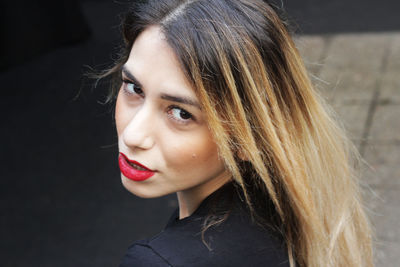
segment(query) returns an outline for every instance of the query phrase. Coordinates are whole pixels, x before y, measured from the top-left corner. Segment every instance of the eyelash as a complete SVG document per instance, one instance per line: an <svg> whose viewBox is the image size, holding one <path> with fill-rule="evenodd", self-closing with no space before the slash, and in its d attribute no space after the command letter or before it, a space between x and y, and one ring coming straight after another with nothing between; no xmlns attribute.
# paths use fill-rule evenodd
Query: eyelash
<svg viewBox="0 0 400 267"><path fill-rule="evenodd" d="M173 106L169 106L167 110L167 113L170 118L174 120L178 123L183 124L187 124L191 122L189 121L195 121L195 119L193 115L189 112L184 109L183 109L178 106L172 105ZM180 116L182 111L184 113L189 117L186 119L182 119L176 118L172 112L174 111L172 110L179 110L180 114L179 112Z"/></svg>
<svg viewBox="0 0 400 267"><path fill-rule="evenodd" d="M168 117L180 124L184 125L190 123L190 121L195 121L194 117L191 113L184 109L176 105L172 105L167 108L167 111ZM122 80L123 84L122 88L125 94L129 96L135 95L139 96L143 96L144 94L141 88L131 81L129 80L124 79ZM182 119L176 118L173 113L173 110L179 110L181 116L181 112L185 113L188 117L187 119ZM133 92L129 91L128 89L128 85L133 85ZM135 92L135 88L139 89L141 93Z"/></svg>
<svg viewBox="0 0 400 267"><path fill-rule="evenodd" d="M143 92L141 88L131 81L127 80L122 80L123 84L123 89L125 94L126 93L128 95L138 95L142 96L143 94ZM133 87L134 92L128 91L128 85L133 85L134 89ZM142 92L139 92L141 93L135 92L135 88L139 89Z"/></svg>

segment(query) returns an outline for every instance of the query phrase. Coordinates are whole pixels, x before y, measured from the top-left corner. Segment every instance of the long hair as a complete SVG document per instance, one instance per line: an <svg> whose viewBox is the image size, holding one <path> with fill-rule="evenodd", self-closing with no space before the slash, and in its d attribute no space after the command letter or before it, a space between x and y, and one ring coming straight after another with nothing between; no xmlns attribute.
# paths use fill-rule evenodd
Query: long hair
<svg viewBox="0 0 400 267"><path fill-rule="evenodd" d="M201 104L221 156L234 181L242 188L247 204L251 209L265 198L271 199L278 217L277 222L285 239L291 266L372 266L371 231L361 204L359 186L353 165L359 158L355 148L348 140L321 96L314 90L298 52L285 24L273 6L262 0L150 0L134 2L123 20L123 32L126 48L117 64L104 75L119 73L121 67L126 61L136 37L149 26L156 25L160 27L168 43L175 53ZM252 187L266 194L253 194ZM247 167L243 168L243 160Z"/></svg>

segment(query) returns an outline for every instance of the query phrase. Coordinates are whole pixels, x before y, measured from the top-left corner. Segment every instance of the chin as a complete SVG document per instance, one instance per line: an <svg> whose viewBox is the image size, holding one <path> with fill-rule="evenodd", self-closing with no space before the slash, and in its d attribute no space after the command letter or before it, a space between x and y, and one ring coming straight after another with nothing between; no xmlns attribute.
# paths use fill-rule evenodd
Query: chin
<svg viewBox="0 0 400 267"><path fill-rule="evenodd" d="M127 190L131 193L141 198L155 198L164 196L168 194L168 193L159 192L158 190L154 190L154 188L149 184L144 181L145 182L136 182L129 179L122 175L121 174L121 179L122 183L126 190Z"/></svg>

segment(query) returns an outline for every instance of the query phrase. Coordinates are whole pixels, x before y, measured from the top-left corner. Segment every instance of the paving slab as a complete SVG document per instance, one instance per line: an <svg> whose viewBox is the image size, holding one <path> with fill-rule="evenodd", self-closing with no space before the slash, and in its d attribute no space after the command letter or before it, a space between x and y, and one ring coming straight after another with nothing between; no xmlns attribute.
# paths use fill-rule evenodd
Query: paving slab
<svg viewBox="0 0 400 267"><path fill-rule="evenodd" d="M380 99L380 103L393 104L400 104L400 43L400 33L393 33L390 42L389 54L387 62L387 67L385 72L382 76L381 87Z"/></svg>
<svg viewBox="0 0 400 267"><path fill-rule="evenodd" d="M321 35L316 36L310 35L312 36L308 36L302 35L304 36L295 36L295 40L296 46L302 56L304 63L311 75L317 75L323 63L323 55L326 55L325 50L328 46L327 39L326 37Z"/></svg>
<svg viewBox="0 0 400 267"><path fill-rule="evenodd" d="M331 44L327 52L326 59L320 74L320 78L328 83L328 87L333 95L335 102L341 103L355 100L361 102L366 103L372 98L380 77L379 75L381 71L383 59L388 48L388 41L392 36L389 34L345 34L332 36Z"/></svg>
<svg viewBox="0 0 400 267"><path fill-rule="evenodd" d="M363 174L362 178L364 182L371 186L385 187L390 188L393 186L399 188L400 184L400 143L391 143L383 144L375 142L367 145L366 152L364 157L369 166L365 166L363 169Z"/></svg>
<svg viewBox="0 0 400 267"><path fill-rule="evenodd" d="M347 104L336 104L332 106L338 115L340 120L343 124L344 128L347 132L348 136L356 145L360 144L363 134L365 124L368 114L369 106L365 104L355 104L351 105Z"/></svg>
<svg viewBox="0 0 400 267"><path fill-rule="evenodd" d="M372 222L373 228L375 232L375 240L374 244L375 250L375 261L377 267L395 266L399 263L398 256L400 249L400 228L398 223L400 216L400 201L399 186L392 186L391 188L387 188L372 187L369 191L365 190L364 194L367 204L368 214Z"/></svg>
<svg viewBox="0 0 400 267"><path fill-rule="evenodd" d="M399 259L400 243L398 242L384 241L380 241L376 243L376 248L374 252L375 259L375 266L378 267L392 267L399 266Z"/></svg>
<svg viewBox="0 0 400 267"><path fill-rule="evenodd" d="M366 33L364 34L340 34L332 36L332 43L326 57L326 66L337 69L353 71L363 70L366 71L371 71L375 73L380 70L380 62L384 54L386 48L388 44L388 40L392 38L392 34L388 33Z"/></svg>
<svg viewBox="0 0 400 267"><path fill-rule="evenodd" d="M303 36L296 42L308 69L311 73L311 77L315 86L328 101L338 116L349 136L359 148L368 166L363 166L361 180L366 209L375 231L374 251L376 266L400 266L398 255L400 248L400 229L399 225L400 215L400 81L400 33L343 34L327 36Z"/></svg>
<svg viewBox="0 0 400 267"><path fill-rule="evenodd" d="M375 140L400 142L400 104L398 105L377 105L375 114L374 115L372 124L369 136L369 139Z"/></svg>
<svg viewBox="0 0 400 267"><path fill-rule="evenodd" d="M320 35L316 36L310 35L305 35L301 36L297 36L295 39L296 45L303 59L305 65L308 71L309 76L314 86L322 95L326 99L328 103L332 104L333 100L333 90L331 90L332 87L330 82L322 79L320 73L325 63L327 52L330 46L332 37L328 36Z"/></svg>

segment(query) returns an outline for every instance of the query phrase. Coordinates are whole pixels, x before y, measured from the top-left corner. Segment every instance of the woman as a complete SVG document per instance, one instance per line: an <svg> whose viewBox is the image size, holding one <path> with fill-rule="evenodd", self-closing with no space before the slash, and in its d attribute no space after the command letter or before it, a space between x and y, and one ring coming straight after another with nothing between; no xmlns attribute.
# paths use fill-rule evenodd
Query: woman
<svg viewBox="0 0 400 267"><path fill-rule="evenodd" d="M104 75L116 74L122 81L119 91L113 92L117 99L115 116L119 141L119 162L123 184L130 192L141 197L156 197L176 192L180 208L171 218L164 231L151 239L137 242L130 247L120 266L372 266L370 229L360 202L359 189L350 160L357 159L357 154L333 120L321 98L313 89L294 44L284 24L271 5L261 0L152 0L133 3L123 22L123 32L126 48L117 64Z"/></svg>

